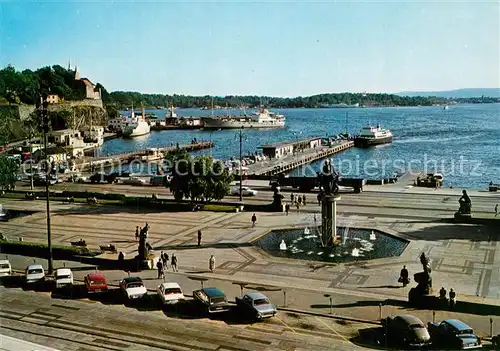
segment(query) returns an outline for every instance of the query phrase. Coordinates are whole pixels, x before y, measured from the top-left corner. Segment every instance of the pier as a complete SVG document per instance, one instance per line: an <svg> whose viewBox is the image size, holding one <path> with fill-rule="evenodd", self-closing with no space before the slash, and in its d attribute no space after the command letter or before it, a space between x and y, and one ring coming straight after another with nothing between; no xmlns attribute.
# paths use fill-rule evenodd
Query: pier
<svg viewBox="0 0 500 351"><path fill-rule="evenodd" d="M120 164L129 163L133 161L148 162L157 161L163 159L165 154L173 151L180 150L191 152L211 148L215 146L215 142L199 142L187 144L176 145L165 147L153 148L149 148L132 152L106 156L96 157L86 157L77 161L76 166L80 171L90 170L92 166L96 167L101 165L110 166Z"/></svg>
<svg viewBox="0 0 500 351"><path fill-rule="evenodd" d="M323 159L349 149L354 146L354 141L339 141L341 142L336 142L329 146L319 146L290 154L283 157L270 159L252 164L246 165L246 174L251 178L254 176L272 176L291 171L303 165L308 164L317 160Z"/></svg>

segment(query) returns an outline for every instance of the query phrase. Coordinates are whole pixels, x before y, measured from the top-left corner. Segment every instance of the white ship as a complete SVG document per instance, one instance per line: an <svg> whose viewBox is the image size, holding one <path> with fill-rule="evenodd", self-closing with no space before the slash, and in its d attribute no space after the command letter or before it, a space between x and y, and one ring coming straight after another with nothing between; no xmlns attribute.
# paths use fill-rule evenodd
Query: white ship
<svg viewBox="0 0 500 351"><path fill-rule="evenodd" d="M141 116L137 116L134 111L134 109L132 109L131 115L125 118L122 123L121 129L123 137L128 137L128 138L140 136L145 135L150 133L150 126L145 117L144 108Z"/></svg>
<svg viewBox="0 0 500 351"><path fill-rule="evenodd" d="M215 117L202 117L203 123L203 127L206 129L220 129L243 128L280 128L285 126L286 119L283 115L271 112L266 109L261 108L259 112L255 112L250 116L237 116Z"/></svg>
<svg viewBox="0 0 500 351"><path fill-rule="evenodd" d="M393 134L390 130L381 128L378 124L377 127L370 126L366 126L361 129L360 135L354 138L354 142L355 146L360 147L368 147L382 144L391 143L393 138Z"/></svg>

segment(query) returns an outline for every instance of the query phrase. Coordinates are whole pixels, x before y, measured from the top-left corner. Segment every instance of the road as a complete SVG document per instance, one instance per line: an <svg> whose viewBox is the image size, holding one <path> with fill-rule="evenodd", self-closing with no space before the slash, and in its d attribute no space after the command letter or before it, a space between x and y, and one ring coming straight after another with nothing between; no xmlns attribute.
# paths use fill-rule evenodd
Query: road
<svg viewBox="0 0 500 351"><path fill-rule="evenodd" d="M358 323L347 323L327 318L280 312L276 317L260 323L250 323L236 319L232 313L225 317L209 319L190 312L177 313L172 309L162 309L152 294L146 302L129 307L122 305L120 300L101 303L91 300L53 299L47 291L24 291L20 288L10 288L0 287L0 333L9 336L66 351L121 350L219 350L223 351L298 350L343 350L364 349L349 342L349 338L356 336L358 328L371 328L371 326Z"/></svg>

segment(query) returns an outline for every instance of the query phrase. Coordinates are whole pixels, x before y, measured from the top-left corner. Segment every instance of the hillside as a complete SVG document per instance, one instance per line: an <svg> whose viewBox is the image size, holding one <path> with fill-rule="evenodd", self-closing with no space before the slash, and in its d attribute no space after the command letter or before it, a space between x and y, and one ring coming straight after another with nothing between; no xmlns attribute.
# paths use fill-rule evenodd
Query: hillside
<svg viewBox="0 0 500 351"><path fill-rule="evenodd" d="M445 98L479 98L483 96L486 97L500 98L500 88L463 88L465 89L460 89L444 91L438 91L406 92L400 92L396 94L400 96L417 97L415 96L432 97L430 96Z"/></svg>

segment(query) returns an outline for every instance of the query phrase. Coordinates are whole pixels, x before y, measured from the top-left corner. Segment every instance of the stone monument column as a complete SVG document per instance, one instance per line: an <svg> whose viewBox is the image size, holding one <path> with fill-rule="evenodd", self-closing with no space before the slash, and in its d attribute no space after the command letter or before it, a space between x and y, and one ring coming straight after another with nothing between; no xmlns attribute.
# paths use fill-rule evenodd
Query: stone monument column
<svg viewBox="0 0 500 351"><path fill-rule="evenodd" d="M330 245L337 236L336 208L336 202L342 198L340 196L332 195L324 195L322 199L322 243L324 247Z"/></svg>

